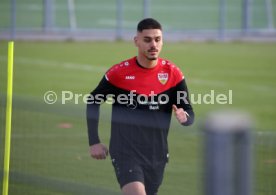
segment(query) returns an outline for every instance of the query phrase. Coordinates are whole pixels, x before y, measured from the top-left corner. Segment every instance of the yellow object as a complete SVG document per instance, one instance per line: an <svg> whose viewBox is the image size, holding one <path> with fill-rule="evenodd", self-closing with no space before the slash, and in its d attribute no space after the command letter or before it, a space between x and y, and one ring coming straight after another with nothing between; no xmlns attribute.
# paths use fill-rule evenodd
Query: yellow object
<svg viewBox="0 0 276 195"><path fill-rule="evenodd" d="M3 177L3 191L2 195L8 195L9 183L9 172L10 156L11 136L11 129L12 109L12 105L13 77L13 61L14 47L14 43L15 42L11 41L8 44L8 57L7 86L7 96L6 115L6 123L5 142L4 160Z"/></svg>

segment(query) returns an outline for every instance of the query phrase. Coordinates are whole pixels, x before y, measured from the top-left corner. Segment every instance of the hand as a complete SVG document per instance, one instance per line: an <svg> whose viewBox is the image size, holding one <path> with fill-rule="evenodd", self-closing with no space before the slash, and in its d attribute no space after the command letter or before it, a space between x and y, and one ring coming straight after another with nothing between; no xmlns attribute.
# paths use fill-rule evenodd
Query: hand
<svg viewBox="0 0 276 195"><path fill-rule="evenodd" d="M98 143L98 144L91 145L90 148L90 154L92 158L99 160L106 159L106 156L108 156L108 151L107 147L103 144L102 143Z"/></svg>
<svg viewBox="0 0 276 195"><path fill-rule="evenodd" d="M188 116L187 112L185 112L183 108L177 108L177 106L175 105L173 105L172 108L177 119L181 124L186 122L187 120L187 114Z"/></svg>

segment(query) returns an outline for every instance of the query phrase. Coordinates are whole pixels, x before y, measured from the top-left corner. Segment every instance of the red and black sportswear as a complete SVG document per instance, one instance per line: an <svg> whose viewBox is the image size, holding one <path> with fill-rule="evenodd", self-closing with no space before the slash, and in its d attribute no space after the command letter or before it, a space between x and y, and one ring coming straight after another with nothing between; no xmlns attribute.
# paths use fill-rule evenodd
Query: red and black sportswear
<svg viewBox="0 0 276 195"><path fill-rule="evenodd" d="M106 100L108 96L112 98L113 103L112 108L111 135L110 144L110 155L127 159L133 159L143 163L149 163L159 161L166 161L168 156L168 148L167 139L171 118L173 104L177 105L178 109L182 107L187 113L189 119L182 125L189 125L193 123L194 119L194 113L188 97L188 91L184 77L179 68L169 61L164 59L159 58L157 64L154 68L143 68L137 61L136 56L111 67L106 73L97 87L92 92L87 104L87 117L89 144L92 145L100 142L98 135L99 107L101 100ZM185 93L185 98L182 97Z"/></svg>

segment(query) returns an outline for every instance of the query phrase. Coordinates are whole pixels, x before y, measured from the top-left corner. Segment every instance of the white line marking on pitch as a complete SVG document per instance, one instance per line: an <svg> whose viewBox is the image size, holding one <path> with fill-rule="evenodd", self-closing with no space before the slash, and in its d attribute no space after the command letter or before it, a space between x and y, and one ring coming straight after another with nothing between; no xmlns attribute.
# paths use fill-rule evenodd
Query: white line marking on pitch
<svg viewBox="0 0 276 195"><path fill-rule="evenodd" d="M14 61L15 63L24 64L38 65L45 66L55 66L59 67L61 66L65 68L79 70L95 72L104 72L108 69L107 67L103 67L87 64L81 64L66 62L62 62L47 60L39 59L35 59L23 57L16 57L16 59ZM0 61L7 61L6 57L2 56L0 56Z"/></svg>

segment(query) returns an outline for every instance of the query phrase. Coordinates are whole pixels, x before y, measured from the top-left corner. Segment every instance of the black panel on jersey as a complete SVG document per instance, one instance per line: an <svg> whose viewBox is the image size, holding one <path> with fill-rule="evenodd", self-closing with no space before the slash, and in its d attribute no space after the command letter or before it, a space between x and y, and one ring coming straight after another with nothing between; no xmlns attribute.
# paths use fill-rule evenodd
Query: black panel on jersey
<svg viewBox="0 0 276 195"><path fill-rule="evenodd" d="M180 108L181 107L189 114L188 121L182 125L189 125L193 123L194 117L194 113L187 97L187 102L183 101L177 102L177 91L184 91L188 92L185 81L183 80L173 87L157 95L152 101L148 102L144 101L140 102L137 98L139 94L136 94L131 101L137 103L131 104L122 104L118 103L117 98L121 93L127 95L131 92L117 87L108 82L105 77L104 77L96 89L91 94L94 98L88 101L87 108L87 119L89 140L89 144L92 145L100 142L98 135L99 105L95 100L97 95L102 94L103 100L106 100L106 96L112 94L115 101L112 107L112 120L111 129L110 152L111 156L114 156L122 158L134 158L134 160L145 163L149 163L153 161L166 161L167 159L168 148L167 139L171 119L172 105L175 104ZM169 98L169 102L165 104L156 104L159 96L166 94Z"/></svg>

